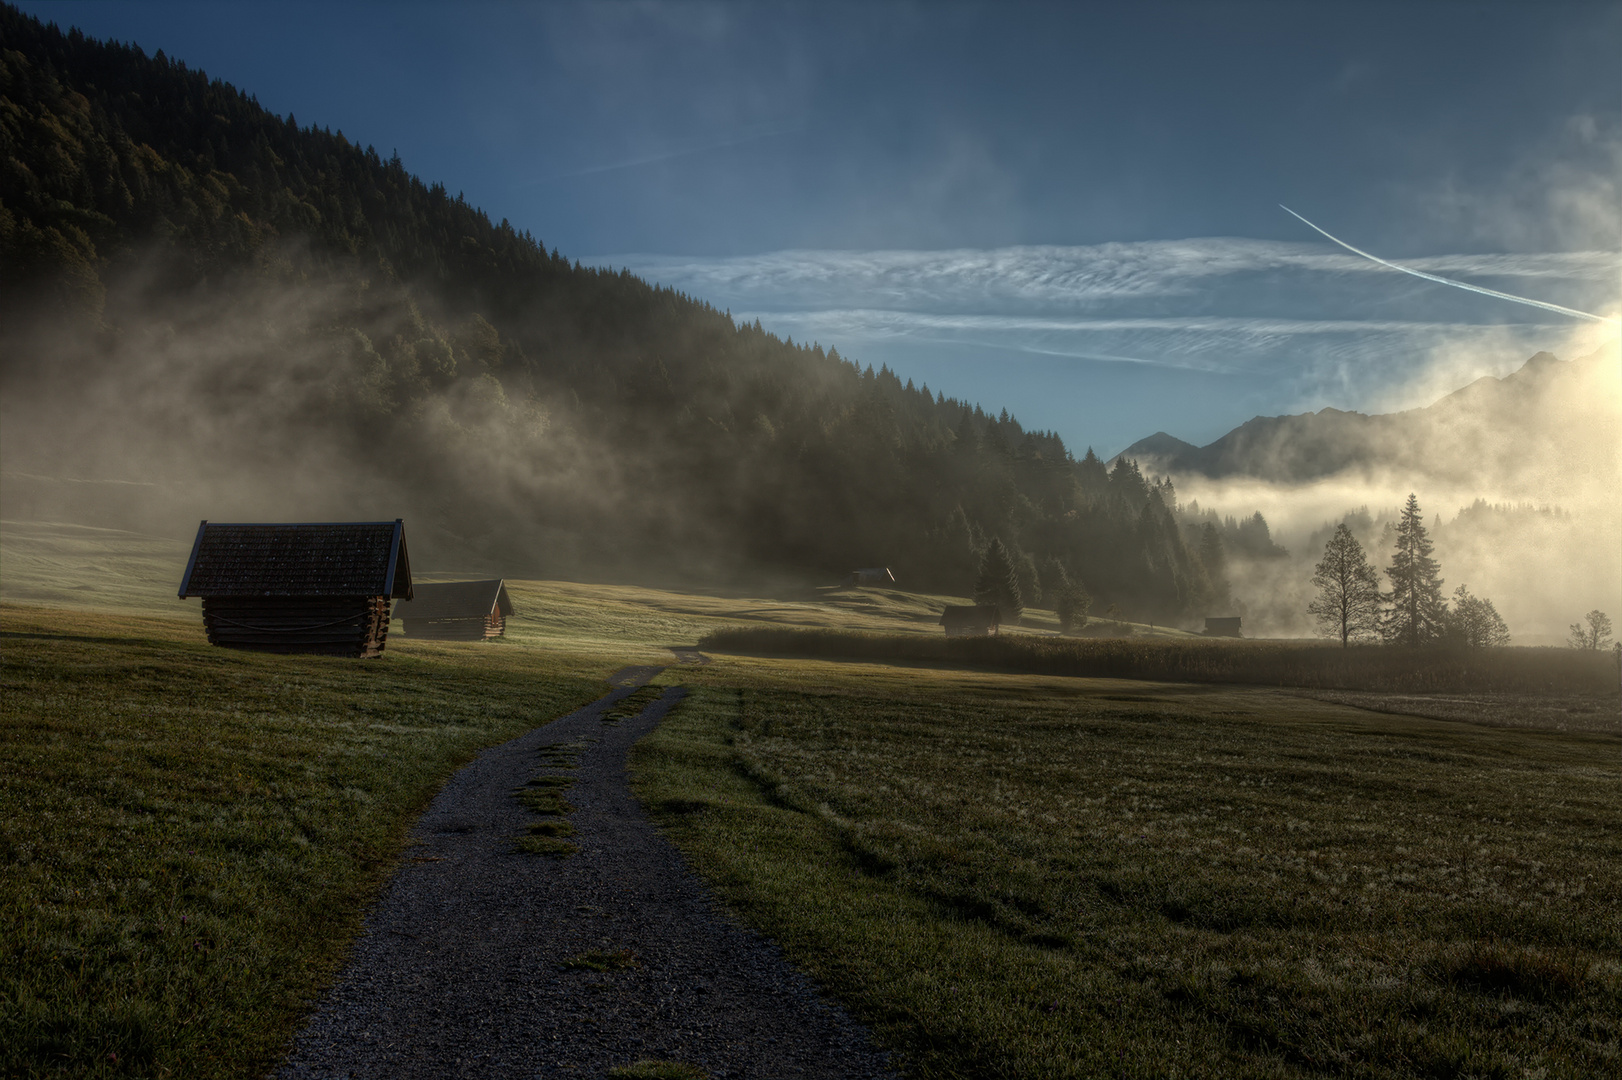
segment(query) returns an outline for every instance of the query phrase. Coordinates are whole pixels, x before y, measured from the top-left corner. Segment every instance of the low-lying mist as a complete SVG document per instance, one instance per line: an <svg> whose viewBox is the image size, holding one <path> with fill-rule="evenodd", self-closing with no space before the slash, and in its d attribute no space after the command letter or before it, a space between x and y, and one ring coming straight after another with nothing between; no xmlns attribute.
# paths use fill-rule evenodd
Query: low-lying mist
<svg viewBox="0 0 1622 1080"><path fill-rule="evenodd" d="M577 563L581 531L618 493L617 456L552 420L538 394L518 399L497 378L499 354L479 351L480 326L440 327L395 295L369 303L349 282L271 284L252 279L142 313L109 298L113 326L40 320L26 333L8 337L0 415L4 517L78 522L188 538L199 520L336 520L407 517L414 552L470 570L502 563L510 572L567 571ZM369 306L368 334L353 325ZM377 348L387 336L389 359Z"/></svg>
<svg viewBox="0 0 1622 1080"><path fill-rule="evenodd" d="M1386 430L1412 441L1387 447L1389 466L1349 468L1302 484L1243 477L1174 476L1181 501L1228 516L1262 512L1289 557L1231 564L1233 592L1245 607L1246 629L1262 635L1311 635L1315 630L1305 608L1311 597L1310 575L1335 524L1346 521L1380 571L1390 563L1389 524L1409 492L1418 497L1449 594L1460 584L1493 601L1517 644L1560 644L1571 624L1592 608L1622 615L1622 368L1613 329L1609 343L1582 332L1562 346L1571 363L1543 356L1504 380L1483 379L1429 407L1395 415ZM1427 367L1416 381L1435 387L1438 376ZM1439 368L1458 372L1458 357L1448 354Z"/></svg>

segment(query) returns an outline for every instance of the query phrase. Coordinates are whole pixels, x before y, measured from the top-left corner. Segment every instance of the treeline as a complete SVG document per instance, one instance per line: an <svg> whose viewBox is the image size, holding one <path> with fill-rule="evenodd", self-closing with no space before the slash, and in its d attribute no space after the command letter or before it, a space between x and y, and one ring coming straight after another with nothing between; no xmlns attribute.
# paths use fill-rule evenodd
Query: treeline
<svg viewBox="0 0 1622 1080"><path fill-rule="evenodd" d="M808 344L781 339L703 302L621 272L582 266L344 135L269 113L247 94L158 53L88 39L0 6L0 376L11 394L41 393L69 411L85 386L132 379L158 355L185 356L148 380L175 386L171 396L125 394L129 416L181 443L145 456L67 424L58 438L9 419L7 453L78 463L79 472L148 460L150 482L182 460L234 472L239 487L287 488L291 461L319 455L333 481L396 493L396 503L419 517L413 542L441 563L502 562L510 572L741 575L764 570L821 578L861 565L888 564L906 588L967 593L991 538L1005 545L1028 603L1044 603L1074 586L1134 617L1173 620L1226 604L1225 547L1270 548L1265 522L1178 521L1170 485L1148 480L1130 461L1107 467L1089 450L1077 459L1059 438Z"/></svg>

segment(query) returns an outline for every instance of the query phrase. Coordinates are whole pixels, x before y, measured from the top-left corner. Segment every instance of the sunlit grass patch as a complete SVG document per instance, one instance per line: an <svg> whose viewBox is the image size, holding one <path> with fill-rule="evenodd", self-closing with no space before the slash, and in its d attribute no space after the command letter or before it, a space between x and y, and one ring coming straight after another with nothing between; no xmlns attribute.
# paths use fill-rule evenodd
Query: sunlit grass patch
<svg viewBox="0 0 1622 1080"><path fill-rule="evenodd" d="M629 947L616 950L593 950L584 952L568 958L562 962L563 969L602 972L627 969L637 965L638 957Z"/></svg>
<svg viewBox="0 0 1622 1080"><path fill-rule="evenodd" d="M274 1066L304 1009L333 974L359 924L362 908L397 865L411 822L457 766L478 752L597 697L599 670L575 675L544 655L512 650L463 650L461 656L393 651L374 661L269 656L210 648L192 622L4 607L0 669L0 1075L113 1074L192 1077L262 1075Z"/></svg>
<svg viewBox="0 0 1622 1080"><path fill-rule="evenodd" d="M1622 1057L1622 822L1614 736L1502 730L1370 715L1262 691L1144 684L1133 694L1095 684L861 667L858 675L815 665L815 689L777 690L778 668L723 668L633 751L634 786L647 807L726 902L839 994L919 1076L1255 1076L1606 1075Z"/></svg>

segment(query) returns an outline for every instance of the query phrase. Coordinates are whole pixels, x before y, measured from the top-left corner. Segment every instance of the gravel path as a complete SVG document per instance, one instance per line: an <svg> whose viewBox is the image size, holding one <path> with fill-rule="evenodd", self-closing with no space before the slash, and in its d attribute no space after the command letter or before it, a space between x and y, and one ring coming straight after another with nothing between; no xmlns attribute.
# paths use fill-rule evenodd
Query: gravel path
<svg viewBox="0 0 1622 1080"><path fill-rule="evenodd" d="M347 968L298 1036L280 1077L602 1077L611 1068L645 1058L687 1062L715 1077L891 1077L863 1030L821 999L810 982L790 966L772 942L727 922L673 847L657 834L627 787L625 760L629 746L654 727L684 691L671 687L636 716L615 722L603 718L662 669L628 667L609 681L617 689L590 706L489 750L456 774L420 820L400 871L366 921ZM563 859L514 852L513 840L541 818L518 803L513 793L537 775L569 776L578 854ZM563 965L587 953L635 961L628 967L598 972ZM574 770L547 764L569 743L581 746Z"/></svg>

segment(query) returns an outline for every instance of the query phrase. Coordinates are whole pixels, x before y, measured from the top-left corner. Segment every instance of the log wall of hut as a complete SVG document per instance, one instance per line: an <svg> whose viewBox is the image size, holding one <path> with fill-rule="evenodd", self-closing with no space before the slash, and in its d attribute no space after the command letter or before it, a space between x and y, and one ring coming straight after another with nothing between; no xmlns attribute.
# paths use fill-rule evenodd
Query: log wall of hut
<svg viewBox="0 0 1622 1080"><path fill-rule="evenodd" d="M504 634L504 616L494 612L482 619L476 617L427 619L415 618L402 620L403 630L409 637L428 640L450 640L473 641L497 638Z"/></svg>
<svg viewBox="0 0 1622 1080"><path fill-rule="evenodd" d="M390 522L260 523L201 523L179 591L181 598L200 597L206 633L212 645L278 654L309 653L348 657L377 657L383 652L389 628L391 600L409 601L413 594L402 520Z"/></svg>
<svg viewBox="0 0 1622 1080"><path fill-rule="evenodd" d="M387 596L355 597L207 597L202 600L203 621L211 645L282 654L301 653L365 658L381 655L387 639L391 603Z"/></svg>

